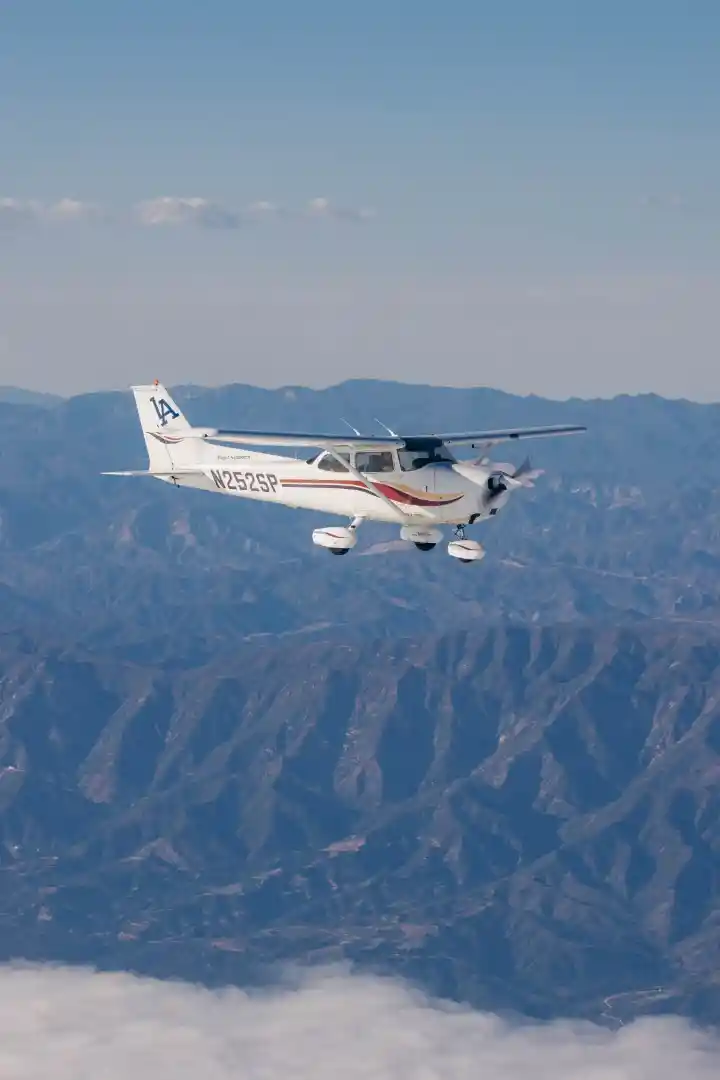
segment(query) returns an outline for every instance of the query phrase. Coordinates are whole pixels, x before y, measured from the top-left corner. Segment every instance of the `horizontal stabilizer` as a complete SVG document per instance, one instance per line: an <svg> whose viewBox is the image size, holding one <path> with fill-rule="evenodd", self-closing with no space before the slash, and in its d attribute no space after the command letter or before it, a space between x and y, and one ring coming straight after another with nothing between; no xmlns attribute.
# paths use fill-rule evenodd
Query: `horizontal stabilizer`
<svg viewBox="0 0 720 1080"><path fill-rule="evenodd" d="M204 475L204 470L200 468L182 467L171 470L155 470L151 469L143 470L105 471L100 475L133 477L142 476L169 477L181 475Z"/></svg>

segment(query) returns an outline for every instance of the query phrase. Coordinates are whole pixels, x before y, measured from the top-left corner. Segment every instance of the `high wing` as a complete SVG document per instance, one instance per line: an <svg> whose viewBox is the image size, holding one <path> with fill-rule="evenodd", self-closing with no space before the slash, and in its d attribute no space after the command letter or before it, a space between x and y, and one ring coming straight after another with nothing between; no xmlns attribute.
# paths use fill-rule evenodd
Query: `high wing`
<svg viewBox="0 0 720 1080"><path fill-rule="evenodd" d="M493 445L508 441L530 438L560 436L585 432L587 427L580 425L556 425L554 426L508 429L463 433L451 433L439 434L434 436L447 445L469 445L482 444L486 446Z"/></svg>
<svg viewBox="0 0 720 1080"><path fill-rule="evenodd" d="M331 448L345 448L374 450L404 448L406 440L402 437L391 438L383 437L363 436L281 432L244 431L221 429L203 429L195 428L187 435L228 443L237 443L243 445Z"/></svg>
<svg viewBox="0 0 720 1080"><path fill-rule="evenodd" d="M407 436L383 437L281 432L242 431L229 429L204 429L194 428L188 435L216 441L246 445L358 449L379 450L402 449L408 445L426 442L487 447L507 441L529 438L569 435L586 431L585 426L571 425L557 425L544 427L505 429L459 433L440 433L416 434Z"/></svg>

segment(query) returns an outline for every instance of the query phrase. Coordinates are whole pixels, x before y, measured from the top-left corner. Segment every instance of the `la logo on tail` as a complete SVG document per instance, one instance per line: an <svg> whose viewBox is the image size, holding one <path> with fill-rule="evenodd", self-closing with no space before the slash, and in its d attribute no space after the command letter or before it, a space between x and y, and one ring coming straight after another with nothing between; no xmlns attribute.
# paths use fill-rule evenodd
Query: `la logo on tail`
<svg viewBox="0 0 720 1080"><path fill-rule="evenodd" d="M170 405L165 398L161 398L159 402L155 396L151 396L149 400L151 401L158 417L158 420L161 426L166 426L170 417L177 420L180 414L174 409Z"/></svg>

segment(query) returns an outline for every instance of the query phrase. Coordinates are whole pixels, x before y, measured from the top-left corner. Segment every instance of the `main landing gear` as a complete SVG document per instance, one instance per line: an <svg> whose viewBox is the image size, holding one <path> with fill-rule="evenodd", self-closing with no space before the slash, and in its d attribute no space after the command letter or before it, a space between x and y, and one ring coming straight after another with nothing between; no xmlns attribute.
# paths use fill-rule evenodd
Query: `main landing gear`
<svg viewBox="0 0 720 1080"><path fill-rule="evenodd" d="M356 530L363 519L356 516L348 527L333 526L315 529L312 534L313 543L324 548L334 555L344 555L357 544Z"/></svg>
<svg viewBox="0 0 720 1080"><path fill-rule="evenodd" d="M434 527L418 526L403 526L400 531L401 539L414 544L419 551L431 551L443 538L443 534L439 529Z"/></svg>
<svg viewBox="0 0 720 1080"><path fill-rule="evenodd" d="M313 530L312 538L313 543L324 548L334 555L345 555L357 544L357 529L364 519L357 517L347 527L337 526L330 526ZM454 531L455 538L448 543L447 550L450 556L465 564L477 562L484 558L485 551L481 544L465 537L466 525L457 525ZM412 544L420 551L427 552L432 550L444 539L440 529L432 526L406 525L400 529L401 539Z"/></svg>

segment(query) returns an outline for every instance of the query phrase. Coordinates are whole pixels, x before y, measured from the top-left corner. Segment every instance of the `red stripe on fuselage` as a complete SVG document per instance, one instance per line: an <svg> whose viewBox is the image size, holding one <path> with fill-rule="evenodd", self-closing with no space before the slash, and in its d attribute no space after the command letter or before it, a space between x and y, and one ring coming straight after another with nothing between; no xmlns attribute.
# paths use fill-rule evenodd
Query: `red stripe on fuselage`
<svg viewBox="0 0 720 1080"><path fill-rule="evenodd" d="M374 486L385 496L395 502L403 504L432 507L448 505L460 500L464 495L460 494L451 496L425 497L408 492L388 484L374 482ZM362 491L377 497L377 493L360 481L354 480L331 480L319 479L315 480L289 479L281 481L282 487L303 487L313 489L322 489Z"/></svg>

